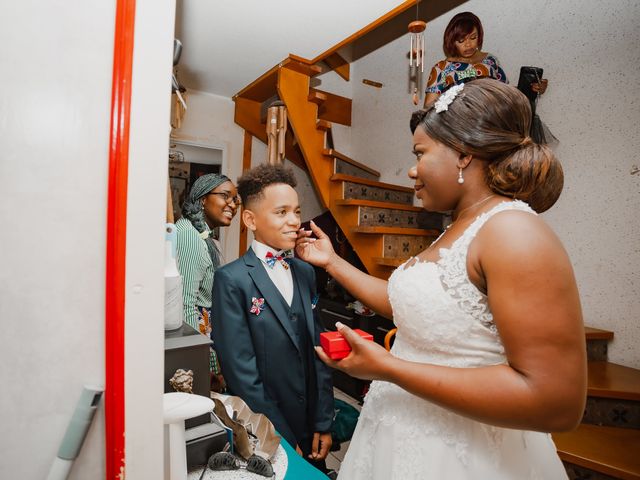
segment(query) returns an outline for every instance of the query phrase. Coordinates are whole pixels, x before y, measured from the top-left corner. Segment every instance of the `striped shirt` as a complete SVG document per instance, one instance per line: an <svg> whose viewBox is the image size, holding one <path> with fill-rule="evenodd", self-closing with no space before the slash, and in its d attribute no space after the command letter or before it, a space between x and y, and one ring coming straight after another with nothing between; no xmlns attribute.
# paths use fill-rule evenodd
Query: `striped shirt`
<svg viewBox="0 0 640 480"><path fill-rule="evenodd" d="M214 269L205 241L189 220L182 218L176 222L177 244L177 261L178 269L182 277L183 285L184 319L191 326L199 332L199 316L195 306L211 308L212 304L212 292Z"/></svg>

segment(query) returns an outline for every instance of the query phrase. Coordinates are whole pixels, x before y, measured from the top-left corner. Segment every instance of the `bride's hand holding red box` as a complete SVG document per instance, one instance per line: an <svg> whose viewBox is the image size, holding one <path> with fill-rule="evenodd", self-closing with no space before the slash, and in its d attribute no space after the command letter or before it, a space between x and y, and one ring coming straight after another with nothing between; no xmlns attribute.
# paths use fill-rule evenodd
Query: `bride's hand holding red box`
<svg viewBox="0 0 640 480"><path fill-rule="evenodd" d="M321 346L315 347L316 352L321 360L330 367L340 370L354 377L369 380L374 378L379 379L384 366L393 356L382 346L372 341L373 337L369 334L359 329L354 330L337 321L336 326L338 332L321 332Z"/></svg>

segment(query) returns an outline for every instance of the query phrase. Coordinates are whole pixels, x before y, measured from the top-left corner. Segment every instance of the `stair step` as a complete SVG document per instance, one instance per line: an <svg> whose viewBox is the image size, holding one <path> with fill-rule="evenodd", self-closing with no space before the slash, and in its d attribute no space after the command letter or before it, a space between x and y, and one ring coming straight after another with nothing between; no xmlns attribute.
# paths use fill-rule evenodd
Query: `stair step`
<svg viewBox="0 0 640 480"><path fill-rule="evenodd" d="M329 156L339 159L352 164L363 170L367 171L372 174L379 178L380 176L380 172L366 165L356 161L334 149L324 149L322 154Z"/></svg>
<svg viewBox="0 0 640 480"><path fill-rule="evenodd" d="M318 104L317 118L347 126L351 126L352 108L352 99L328 92L310 88L309 93L310 97L313 92L317 92L324 96L324 100ZM320 99L313 98L312 102L317 103Z"/></svg>
<svg viewBox="0 0 640 480"><path fill-rule="evenodd" d="M369 179L374 181L378 180L380 176L379 172L361 163L360 163L333 149L324 149L322 154L334 158L334 174L342 174Z"/></svg>
<svg viewBox="0 0 640 480"><path fill-rule="evenodd" d="M336 199L357 199L395 203L399 203L413 206L414 190L410 188L400 186L354 176L342 174L335 174L331 176L331 181L336 182L342 182L342 187L341 198Z"/></svg>
<svg viewBox="0 0 640 480"><path fill-rule="evenodd" d="M640 401L640 370L608 362L598 361L600 362L589 362L588 367L588 395L591 396L622 399Z"/></svg>
<svg viewBox="0 0 640 480"><path fill-rule="evenodd" d="M329 179L332 181L342 181L355 183L386 189L399 191L412 194L413 195L415 191L413 188L405 187L393 184L370 180L348 175L339 174L335 174Z"/></svg>
<svg viewBox="0 0 640 480"><path fill-rule="evenodd" d="M613 332L596 328L589 327L585 327L587 343L587 356L589 361L606 361L608 357L608 343L614 336Z"/></svg>
<svg viewBox="0 0 640 480"><path fill-rule="evenodd" d="M587 396L585 408L582 420L582 423L594 425L605 426L629 429L640 429L640 402L636 401L616 398L592 396Z"/></svg>
<svg viewBox="0 0 640 480"><path fill-rule="evenodd" d="M577 429L570 432L552 434L560 457L563 461L607 475L622 479L640 479L640 430L580 424Z"/></svg>
<svg viewBox="0 0 640 480"><path fill-rule="evenodd" d="M258 102L262 102L278 93L278 76L280 68L284 68L301 73L310 77L314 77L322 72L322 68L316 65L310 65L297 59L290 55L288 58L273 67L255 80L232 97L234 101L238 98L242 98Z"/></svg>
<svg viewBox="0 0 640 480"><path fill-rule="evenodd" d="M337 205L350 206L358 206L381 208L393 209L400 210L404 210L412 212L420 212L424 209L411 205L396 203L375 201L359 199L344 199L342 200L338 200L334 203Z"/></svg>
<svg viewBox="0 0 640 480"><path fill-rule="evenodd" d="M319 119L316 122L316 128L320 130L326 131L331 129L331 123L325 120Z"/></svg>
<svg viewBox="0 0 640 480"><path fill-rule="evenodd" d="M308 101L309 101L316 104L316 105L320 105L326 101L327 100L327 96L322 92L315 90L311 89L308 95Z"/></svg>
<svg viewBox="0 0 640 480"><path fill-rule="evenodd" d="M359 225L373 225L377 223L364 218L365 214L370 219L372 214L385 214L387 217L392 219L392 225L403 226L432 230L442 231L443 219L443 213L428 212L421 208L412 205L359 199L344 199L334 201L334 205L345 206L358 207Z"/></svg>
<svg viewBox="0 0 640 480"><path fill-rule="evenodd" d="M365 170L362 170L357 166L353 164L343 161L337 158L333 158L334 163L333 174L343 174L355 176L372 180L376 180L380 177Z"/></svg>
<svg viewBox="0 0 640 480"><path fill-rule="evenodd" d="M590 340L594 340L598 339L603 340L612 340L614 337L614 332L606 330L590 327L585 326L586 339Z"/></svg>
<svg viewBox="0 0 640 480"><path fill-rule="evenodd" d="M372 259L378 264L382 266L396 268L405 262L411 257L404 258L392 257L386 258L388 257L376 257Z"/></svg>
<svg viewBox="0 0 640 480"><path fill-rule="evenodd" d="M413 228L387 227L375 226L359 226L352 229L353 233L372 234L376 234L391 235L395 234L402 235L407 235L431 237L436 237L441 234L436 230L429 230Z"/></svg>
<svg viewBox="0 0 640 480"><path fill-rule="evenodd" d="M582 422L588 424L633 429L640 429L640 370L635 369L603 361L590 361L588 365L588 380L587 399Z"/></svg>
<svg viewBox="0 0 640 480"><path fill-rule="evenodd" d="M312 77L316 76L322 73L322 68L317 65L313 65L309 64L305 61L296 55L290 54L288 58L284 61L278 65L282 68L286 68L305 75Z"/></svg>
<svg viewBox="0 0 640 480"><path fill-rule="evenodd" d="M364 206L359 208L359 213L358 226L365 226L398 227L403 228L419 228L417 220L417 213L405 210L374 207L366 207Z"/></svg>

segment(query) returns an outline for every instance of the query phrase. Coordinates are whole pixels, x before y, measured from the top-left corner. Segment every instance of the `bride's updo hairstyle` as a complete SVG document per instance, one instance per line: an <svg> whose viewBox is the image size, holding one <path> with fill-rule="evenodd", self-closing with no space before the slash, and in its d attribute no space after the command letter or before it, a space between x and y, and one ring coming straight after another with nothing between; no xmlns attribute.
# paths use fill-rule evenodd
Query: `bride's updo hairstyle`
<svg viewBox="0 0 640 480"><path fill-rule="evenodd" d="M487 162L486 181L491 190L499 194L526 202L538 213L548 210L558 199L563 187L563 173L561 165L549 147L534 143L529 136L531 117L530 104L525 95L515 88L499 81L486 78L466 83L463 88L448 105L446 110L436 111L435 105L442 99L442 95L423 110L415 112L410 120L412 133L419 126L431 138L465 155L471 155Z"/></svg>

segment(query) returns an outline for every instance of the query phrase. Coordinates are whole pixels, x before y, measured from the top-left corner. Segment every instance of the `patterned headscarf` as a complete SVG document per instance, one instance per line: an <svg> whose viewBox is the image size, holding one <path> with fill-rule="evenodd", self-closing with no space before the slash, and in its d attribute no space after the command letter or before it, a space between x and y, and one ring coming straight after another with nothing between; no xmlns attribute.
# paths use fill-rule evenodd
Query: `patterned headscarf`
<svg viewBox="0 0 640 480"><path fill-rule="evenodd" d="M209 229L205 219L203 207L201 199L207 194L220 185L230 180L227 176L220 174L206 174L198 178L193 184L189 193L182 206L182 213L183 217L190 221L196 230L201 233ZM212 237L210 236L205 239L214 267L217 268L220 263L220 254Z"/></svg>

